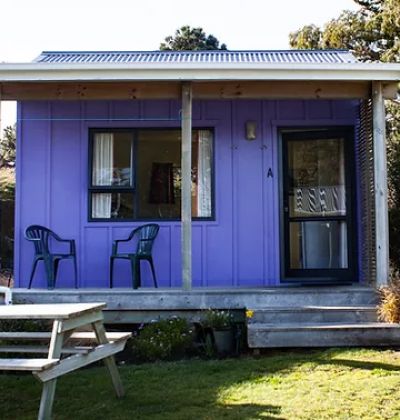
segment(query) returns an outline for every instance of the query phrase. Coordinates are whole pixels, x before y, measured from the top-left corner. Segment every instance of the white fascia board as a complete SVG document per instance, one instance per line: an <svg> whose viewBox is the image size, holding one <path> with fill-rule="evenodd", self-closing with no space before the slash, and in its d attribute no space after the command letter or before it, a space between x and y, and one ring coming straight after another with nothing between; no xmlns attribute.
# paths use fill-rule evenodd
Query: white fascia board
<svg viewBox="0 0 400 420"><path fill-rule="evenodd" d="M400 64L394 63L357 63L335 64L277 64L253 63L249 64L233 63L174 63L168 64L150 63L115 64L111 63L97 64L58 64L24 63L14 64L2 63L0 67L0 82L59 81L158 81L168 81L191 80L195 81L262 80L332 80L355 81L360 80L400 81Z"/></svg>

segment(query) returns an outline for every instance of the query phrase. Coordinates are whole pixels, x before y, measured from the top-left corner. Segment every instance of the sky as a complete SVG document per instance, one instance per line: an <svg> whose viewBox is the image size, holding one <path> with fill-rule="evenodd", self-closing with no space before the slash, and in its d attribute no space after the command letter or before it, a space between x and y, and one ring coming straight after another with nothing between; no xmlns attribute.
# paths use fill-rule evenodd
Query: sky
<svg viewBox="0 0 400 420"><path fill-rule="evenodd" d="M339 15L342 10L356 10L356 4L351 0L204 0L198 1L186 0L0 0L0 62L29 62L39 55L41 51L92 50L156 50L165 37L174 33L176 29L184 25L203 28L207 34L213 34L231 50L252 49L289 49L289 33L307 24L313 23L320 25ZM3 103L1 109L2 127L11 124L15 121L15 103Z"/></svg>

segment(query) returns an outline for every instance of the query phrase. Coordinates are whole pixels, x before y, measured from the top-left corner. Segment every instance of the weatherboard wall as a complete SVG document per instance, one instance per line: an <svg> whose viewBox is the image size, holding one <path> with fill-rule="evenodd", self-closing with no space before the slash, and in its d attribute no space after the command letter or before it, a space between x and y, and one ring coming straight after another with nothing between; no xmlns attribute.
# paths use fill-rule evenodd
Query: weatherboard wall
<svg viewBox="0 0 400 420"><path fill-rule="evenodd" d="M193 221L193 287L217 286L224 287L278 285L280 280L279 229L279 190L278 127L357 125L358 115L358 101L292 100L268 101L249 100L221 101L195 101L193 105L193 127L213 127L215 131L214 155L215 195L215 221ZM24 239L23 232L29 224L41 224L49 227L65 238L74 238L77 243L79 287L109 287L109 257L113 240L126 237L131 230L144 222L88 222L88 128L121 127L180 127L179 114L180 104L176 101L26 101L18 104L17 187L15 261L16 287L27 287L32 262L33 246ZM154 247L154 259L160 287L181 287L180 222L160 221L161 229ZM63 261L60 265L57 287L72 287L74 281L71 261ZM115 268L115 287L131 285L128 262L117 261ZM257 140L245 141L245 124L247 120L257 121ZM43 268L40 264L32 286L46 287ZM142 281L144 286L153 286L147 263L142 263Z"/></svg>

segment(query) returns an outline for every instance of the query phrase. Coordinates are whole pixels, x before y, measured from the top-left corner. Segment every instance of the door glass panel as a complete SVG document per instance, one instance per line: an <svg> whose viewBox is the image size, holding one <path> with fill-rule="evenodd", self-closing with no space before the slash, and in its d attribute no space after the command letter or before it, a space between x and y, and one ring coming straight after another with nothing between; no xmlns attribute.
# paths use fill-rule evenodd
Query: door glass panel
<svg viewBox="0 0 400 420"><path fill-rule="evenodd" d="M295 217L342 216L346 215L345 165L344 158L344 139L318 139L316 140L297 140L288 142L288 156L289 188L288 192L289 216Z"/></svg>
<svg viewBox="0 0 400 420"><path fill-rule="evenodd" d="M290 235L290 269L331 269L348 268L347 225L345 221L304 221L300 222L290 222L289 237Z"/></svg>

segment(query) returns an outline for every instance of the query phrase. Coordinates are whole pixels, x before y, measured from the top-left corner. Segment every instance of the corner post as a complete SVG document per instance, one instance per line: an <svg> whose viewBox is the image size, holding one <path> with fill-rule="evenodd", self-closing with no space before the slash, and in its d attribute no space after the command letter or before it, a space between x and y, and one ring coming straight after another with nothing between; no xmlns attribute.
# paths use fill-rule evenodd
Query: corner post
<svg viewBox="0 0 400 420"><path fill-rule="evenodd" d="M182 232L181 255L182 253L182 285L184 290L190 290L192 286L192 226L191 183L192 137L192 87L190 82L184 82L182 85L182 104L181 127L182 132L181 153L181 172L182 176L181 187L181 210Z"/></svg>
<svg viewBox="0 0 400 420"><path fill-rule="evenodd" d="M376 287L387 285L389 277L389 238L388 215L388 198L387 175L386 141L385 122L385 113L382 82L375 80L372 84L373 129L374 174L375 194L375 247L376 269Z"/></svg>

